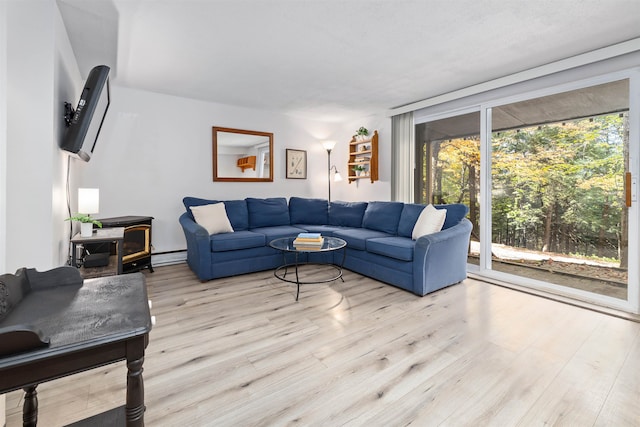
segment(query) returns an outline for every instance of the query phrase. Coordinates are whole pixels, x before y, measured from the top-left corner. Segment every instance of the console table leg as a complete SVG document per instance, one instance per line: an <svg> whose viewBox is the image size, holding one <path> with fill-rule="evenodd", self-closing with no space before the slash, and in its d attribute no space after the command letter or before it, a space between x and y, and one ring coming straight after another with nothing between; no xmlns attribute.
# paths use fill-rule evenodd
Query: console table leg
<svg viewBox="0 0 640 427"><path fill-rule="evenodd" d="M24 388L25 394L23 408L23 427L36 427L37 423L38 413L38 404L37 393L36 389L37 385L35 385Z"/></svg>
<svg viewBox="0 0 640 427"><path fill-rule="evenodd" d="M142 374L143 370L142 366L144 361L144 357L127 362L128 373L127 378L126 414L126 422L127 427L140 427L144 426L144 413L145 409L144 402L144 387Z"/></svg>

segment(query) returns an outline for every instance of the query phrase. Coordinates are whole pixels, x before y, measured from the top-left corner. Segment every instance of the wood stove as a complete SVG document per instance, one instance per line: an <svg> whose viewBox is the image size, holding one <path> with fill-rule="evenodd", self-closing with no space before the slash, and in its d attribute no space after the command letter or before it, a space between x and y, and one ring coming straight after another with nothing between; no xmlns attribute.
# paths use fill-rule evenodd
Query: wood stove
<svg viewBox="0 0 640 427"><path fill-rule="evenodd" d="M123 255L122 259L123 273L135 272L147 268L153 273L151 260L152 236L152 223L153 217L145 216L122 216L117 217L98 219L102 224L103 228L120 227L124 227ZM115 255L115 245L111 244L98 244L94 245L86 245L87 252L92 253L109 252Z"/></svg>

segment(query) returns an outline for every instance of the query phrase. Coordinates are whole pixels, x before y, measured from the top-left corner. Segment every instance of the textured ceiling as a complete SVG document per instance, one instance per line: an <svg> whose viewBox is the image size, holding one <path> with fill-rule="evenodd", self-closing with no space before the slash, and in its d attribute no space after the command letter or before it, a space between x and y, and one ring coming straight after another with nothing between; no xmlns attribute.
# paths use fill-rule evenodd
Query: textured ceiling
<svg viewBox="0 0 640 427"><path fill-rule="evenodd" d="M634 0L378 0L57 0L77 59L83 74L93 65L104 63L112 67L112 81L117 85L226 104L267 110L331 121L342 121L379 112L618 43L640 37L640 0Z"/></svg>

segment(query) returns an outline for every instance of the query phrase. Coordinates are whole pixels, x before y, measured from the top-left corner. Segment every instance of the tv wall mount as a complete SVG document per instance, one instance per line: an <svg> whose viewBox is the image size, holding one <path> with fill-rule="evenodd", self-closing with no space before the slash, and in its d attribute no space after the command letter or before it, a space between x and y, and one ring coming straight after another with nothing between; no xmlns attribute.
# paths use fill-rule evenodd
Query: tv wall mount
<svg viewBox="0 0 640 427"><path fill-rule="evenodd" d="M70 102L65 102L64 105L65 110L64 114L64 118L66 127L68 127L72 124L73 117L75 114L75 110Z"/></svg>

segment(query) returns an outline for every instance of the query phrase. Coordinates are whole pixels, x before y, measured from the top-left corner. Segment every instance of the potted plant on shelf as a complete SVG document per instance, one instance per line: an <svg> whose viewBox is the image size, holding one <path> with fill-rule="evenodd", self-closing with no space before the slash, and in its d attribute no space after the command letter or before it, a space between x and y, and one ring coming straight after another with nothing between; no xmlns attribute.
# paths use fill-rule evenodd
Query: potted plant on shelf
<svg viewBox="0 0 640 427"><path fill-rule="evenodd" d="M365 171L365 167L361 165L357 165L352 168L355 172L357 176L362 176L364 171Z"/></svg>
<svg viewBox="0 0 640 427"><path fill-rule="evenodd" d="M102 223L99 221L92 218L88 215L84 214L77 214L73 216L66 219L66 220L80 222L81 224L81 237L90 237L93 232L93 224L102 229Z"/></svg>
<svg viewBox="0 0 640 427"><path fill-rule="evenodd" d="M365 127L361 127L356 131L356 135L355 136L357 141L362 141L366 140L369 133L367 129Z"/></svg>

